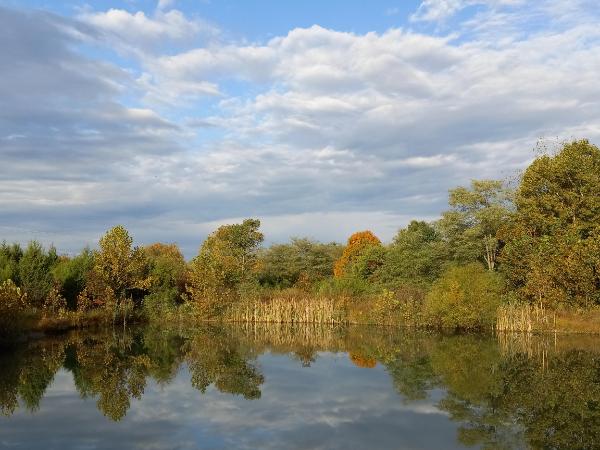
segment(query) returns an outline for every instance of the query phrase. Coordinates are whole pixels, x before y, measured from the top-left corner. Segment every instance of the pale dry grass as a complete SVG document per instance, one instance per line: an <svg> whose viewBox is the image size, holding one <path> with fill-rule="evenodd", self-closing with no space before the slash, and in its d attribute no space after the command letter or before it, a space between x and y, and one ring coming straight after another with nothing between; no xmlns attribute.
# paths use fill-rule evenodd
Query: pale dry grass
<svg viewBox="0 0 600 450"><path fill-rule="evenodd" d="M573 333L600 334L600 307L578 309L574 308L554 310L545 308L539 305L517 304L507 304L501 306L497 311L496 331L509 332L533 333L540 332Z"/></svg>
<svg viewBox="0 0 600 450"><path fill-rule="evenodd" d="M556 314L540 305L518 304L506 304L499 307L497 311L496 331L503 331L531 333L535 331L546 331L556 329Z"/></svg>
<svg viewBox="0 0 600 450"><path fill-rule="evenodd" d="M239 322L289 323L341 324L347 322L343 315L336 307L336 302L333 298L296 295L275 295L267 298L247 300L233 306L229 312L228 321Z"/></svg>

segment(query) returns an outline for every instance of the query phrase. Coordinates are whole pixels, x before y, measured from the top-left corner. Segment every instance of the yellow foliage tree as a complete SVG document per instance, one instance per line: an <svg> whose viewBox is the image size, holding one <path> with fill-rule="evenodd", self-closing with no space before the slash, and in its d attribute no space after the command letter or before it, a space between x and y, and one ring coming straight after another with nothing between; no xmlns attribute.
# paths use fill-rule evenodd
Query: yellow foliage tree
<svg viewBox="0 0 600 450"><path fill-rule="evenodd" d="M350 237L341 257L336 262L334 268L334 277L341 277L347 274L355 261L369 248L373 246L380 246L381 242L371 231L367 230L352 234Z"/></svg>
<svg viewBox="0 0 600 450"><path fill-rule="evenodd" d="M145 275L146 263L144 251L137 247L132 247L133 241L125 227L119 225L108 231L99 241L99 251L95 253L93 269L88 273L85 288L78 297L78 310L84 310L97 306L112 307L116 316L118 311L123 312L124 321L126 316L126 310L132 307L130 298L134 290L144 290L148 288L151 280Z"/></svg>
<svg viewBox="0 0 600 450"><path fill-rule="evenodd" d="M263 234L259 231L260 221L256 219L245 219L242 224L223 225L210 235L201 246L199 253L191 262L187 277L186 290L189 299L195 303L201 313L206 317L210 317L223 311L231 302L236 295L240 284L253 280L257 272L257 254L259 247L263 240Z"/></svg>

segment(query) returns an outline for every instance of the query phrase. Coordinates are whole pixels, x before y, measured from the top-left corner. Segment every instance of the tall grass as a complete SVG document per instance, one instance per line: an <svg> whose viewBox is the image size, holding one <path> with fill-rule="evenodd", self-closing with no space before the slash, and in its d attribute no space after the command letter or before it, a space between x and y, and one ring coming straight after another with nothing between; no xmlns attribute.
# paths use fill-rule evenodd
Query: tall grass
<svg viewBox="0 0 600 450"><path fill-rule="evenodd" d="M335 324L348 323L342 308L337 307L336 300L331 297L315 296L294 290L289 292L283 291L261 298L244 300L232 306L227 316L228 321L242 322L287 323L304 323Z"/></svg>
<svg viewBox="0 0 600 450"><path fill-rule="evenodd" d="M537 304L507 303L499 307L497 311L496 330L499 331L520 332L531 333L535 331L547 331L556 329L556 313L547 309L542 305Z"/></svg>

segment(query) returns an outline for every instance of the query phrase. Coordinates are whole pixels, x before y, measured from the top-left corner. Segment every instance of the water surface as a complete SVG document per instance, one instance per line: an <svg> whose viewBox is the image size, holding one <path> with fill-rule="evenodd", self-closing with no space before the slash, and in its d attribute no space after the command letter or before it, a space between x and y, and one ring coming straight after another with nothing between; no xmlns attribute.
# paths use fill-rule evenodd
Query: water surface
<svg viewBox="0 0 600 450"><path fill-rule="evenodd" d="M81 449L296 448L351 449L356 448L435 449L486 448L494 449L561 448L591 449L600 447L600 358L597 338L501 336L448 336L369 327L331 328L325 327L242 326L236 327L160 330L149 327L124 331L84 332L41 339L0 355L0 447L20 449Z"/></svg>

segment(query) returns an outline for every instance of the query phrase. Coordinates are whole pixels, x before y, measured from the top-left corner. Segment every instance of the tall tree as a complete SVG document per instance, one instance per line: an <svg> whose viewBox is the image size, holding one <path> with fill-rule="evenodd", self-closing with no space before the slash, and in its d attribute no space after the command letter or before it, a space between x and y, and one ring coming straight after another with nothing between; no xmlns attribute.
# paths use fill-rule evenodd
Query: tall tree
<svg viewBox="0 0 600 450"><path fill-rule="evenodd" d="M444 213L438 224L439 229L447 241L454 260L460 263L466 263L478 260L484 262L490 272L496 268L500 247L500 242L497 236L497 232L510 216L512 211L511 192L501 181L493 180L472 180L470 188L460 187L450 190L449 199L450 210Z"/></svg>
<svg viewBox="0 0 600 450"><path fill-rule="evenodd" d="M148 266L150 281L150 291L154 292L173 289L176 291L182 291L185 283L186 262L179 248L176 244L171 244L155 243L143 248Z"/></svg>
<svg viewBox="0 0 600 450"><path fill-rule="evenodd" d="M378 276L381 282L387 285L408 284L420 286L426 286L432 283L439 275L443 269L446 256L446 248L439 234L431 224L423 221L412 221L407 227L399 230L388 250L383 265L380 269Z"/></svg>
<svg viewBox="0 0 600 450"><path fill-rule="evenodd" d="M23 255L23 251L19 244L15 243L10 245L3 241L0 245L0 283L9 279L18 284L20 283L19 276L19 261Z"/></svg>
<svg viewBox="0 0 600 450"><path fill-rule="evenodd" d="M517 209L513 219L505 224L499 234L507 244L500 255L509 284L526 298L555 306L561 304L589 305L600 304L600 150L586 140L567 143L555 155L544 155L536 159L525 171L515 199Z"/></svg>
<svg viewBox="0 0 600 450"><path fill-rule="evenodd" d="M60 293L65 299L70 309L76 309L76 302L78 294L84 289L88 273L94 268L94 252L87 247L79 254L72 258L62 257L61 258L53 271L54 282L60 287Z"/></svg>
<svg viewBox="0 0 600 450"><path fill-rule="evenodd" d="M19 261L19 279L22 287L27 295L28 300L32 306L38 307L42 306L46 297L52 288L53 280L51 271L58 261L58 256L54 247L50 247L47 253L38 241L31 241Z"/></svg>
<svg viewBox="0 0 600 450"><path fill-rule="evenodd" d="M372 246L381 246L381 242L371 231L367 230L352 234L349 238L341 257L336 262L334 268L334 273L335 277L342 277L351 273L353 265L358 259L362 255Z"/></svg>
<svg viewBox="0 0 600 450"><path fill-rule="evenodd" d="M341 255L343 249L341 245L335 243L325 244L313 241L306 238L293 238L289 244L276 244L261 252L259 259L260 272L259 277L261 283L266 285L288 287L303 283L311 283L332 276L334 263Z"/></svg>
<svg viewBox="0 0 600 450"><path fill-rule="evenodd" d="M260 221L256 219L245 219L242 224L225 225L220 227L207 238L202 245L198 255L191 261L186 288L188 295L199 307L202 313L211 315L225 308L236 293L240 284L254 280L257 273L257 256L260 245L264 238L263 234L259 231Z"/></svg>
<svg viewBox="0 0 600 450"><path fill-rule="evenodd" d="M123 225L118 225L109 230L100 240L99 245L100 249L94 259L94 272L103 283L113 292L117 307L136 290L146 289L149 281L145 275L145 261L143 251L137 247L132 247L133 240Z"/></svg>

